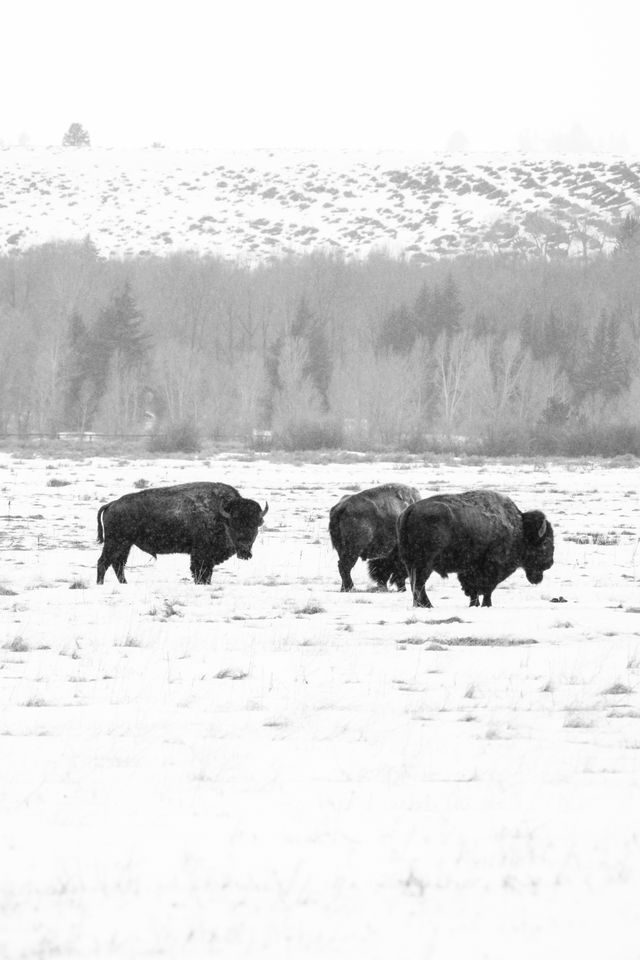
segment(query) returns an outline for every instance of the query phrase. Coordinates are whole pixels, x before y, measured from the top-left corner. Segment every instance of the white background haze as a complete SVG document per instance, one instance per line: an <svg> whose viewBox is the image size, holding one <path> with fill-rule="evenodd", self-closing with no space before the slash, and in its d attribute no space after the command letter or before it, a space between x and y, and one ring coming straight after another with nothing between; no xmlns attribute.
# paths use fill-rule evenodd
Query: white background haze
<svg viewBox="0 0 640 960"><path fill-rule="evenodd" d="M632 4L541 0L535 6L496 0L448 4L412 1L299 3L292 0L218 2L209 0L96 2L24 0L3 10L4 43L0 73L4 93L0 140L5 144L59 144L70 122L82 122L96 146L137 147L159 142L172 147L240 148L265 147L513 150L584 150L635 151L640 149L640 116L635 107L638 14Z"/></svg>

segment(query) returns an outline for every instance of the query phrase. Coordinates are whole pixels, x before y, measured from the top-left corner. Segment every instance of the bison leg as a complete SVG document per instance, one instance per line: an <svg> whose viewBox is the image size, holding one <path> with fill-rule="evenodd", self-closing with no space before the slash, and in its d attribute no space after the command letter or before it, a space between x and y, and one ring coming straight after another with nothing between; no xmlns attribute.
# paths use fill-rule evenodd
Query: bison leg
<svg viewBox="0 0 640 960"><path fill-rule="evenodd" d="M117 578L121 584L127 584L124 571L130 550L130 545L125 546L121 547L112 559L111 563Z"/></svg>
<svg viewBox="0 0 640 960"><path fill-rule="evenodd" d="M111 562L106 555L104 548L97 562L97 584L100 585L104 584L104 577L111 563Z"/></svg>
<svg viewBox="0 0 640 960"><path fill-rule="evenodd" d="M98 561L97 568L97 584L103 584L105 574L109 567L112 566L119 582L123 584L127 582L125 577L124 570L130 550L130 545L119 546L116 550L108 550L106 544Z"/></svg>
<svg viewBox="0 0 640 960"><path fill-rule="evenodd" d="M397 587L398 592L405 592L405 583L407 575L406 567L400 559L397 546L387 557L374 560L369 562L369 568L371 576L377 581L379 586L383 589L388 582Z"/></svg>
<svg viewBox="0 0 640 960"><path fill-rule="evenodd" d="M192 553L190 567L191 573L195 584L202 585L207 585L211 583L212 573L214 564L210 557L206 557L198 553Z"/></svg>
<svg viewBox="0 0 640 960"><path fill-rule="evenodd" d="M497 581L493 581L483 585L480 591L483 595L482 607L492 607L492 594L498 584L497 585Z"/></svg>
<svg viewBox="0 0 640 960"><path fill-rule="evenodd" d="M405 583L407 575L407 570L404 564L396 553L393 572L391 576L391 583L394 584L399 592L403 592L407 589Z"/></svg>
<svg viewBox="0 0 640 960"><path fill-rule="evenodd" d="M115 573L118 580L122 585L127 583L124 571L126 563L126 559L119 558L112 563L113 568Z"/></svg>
<svg viewBox="0 0 640 960"><path fill-rule="evenodd" d="M355 588L351 577L351 571L357 559L357 557L348 556L348 557L341 556L338 564L338 568L342 581L341 592L350 592Z"/></svg>
<svg viewBox="0 0 640 960"><path fill-rule="evenodd" d="M469 607L475 607L479 606L479 595L480 591L478 586L472 573L468 571L460 571L458 574L458 578L462 589L466 596L470 597Z"/></svg>
<svg viewBox="0 0 640 960"><path fill-rule="evenodd" d="M418 607L433 607L427 595L425 588L426 582L432 571L432 567L428 564L423 563L412 567L410 571L410 577L413 596L413 606Z"/></svg>

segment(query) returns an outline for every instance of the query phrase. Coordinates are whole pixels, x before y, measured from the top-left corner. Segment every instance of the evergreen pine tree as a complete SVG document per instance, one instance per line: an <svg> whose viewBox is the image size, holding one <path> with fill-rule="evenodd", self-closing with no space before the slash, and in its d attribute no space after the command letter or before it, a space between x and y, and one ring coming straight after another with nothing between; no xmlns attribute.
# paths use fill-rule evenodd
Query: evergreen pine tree
<svg viewBox="0 0 640 960"><path fill-rule="evenodd" d="M79 123L72 123L64 135L62 145L66 147L81 147L90 146L90 138L86 129Z"/></svg>
<svg viewBox="0 0 640 960"><path fill-rule="evenodd" d="M324 406L328 406L328 390L331 377L332 366L329 343L325 328L318 317L311 310L304 295L298 305L294 322L291 329L291 335L306 342L308 353L308 360L304 369L304 375L309 378L319 392Z"/></svg>
<svg viewBox="0 0 640 960"><path fill-rule="evenodd" d="M463 312L463 307L460 299L457 285L454 280L452 274L449 274L442 288L437 291L436 309L441 328L449 338L460 331Z"/></svg>
<svg viewBox="0 0 640 960"><path fill-rule="evenodd" d="M630 383L629 357L623 353L621 342L622 336L622 327L618 314L612 311L608 316L605 328L605 352L602 370L602 391L607 396L615 396L627 389Z"/></svg>
<svg viewBox="0 0 640 960"><path fill-rule="evenodd" d="M534 359L538 359L541 355L540 348L540 332L538 320L533 311L529 308L521 315L519 327L520 337L523 348L528 349Z"/></svg>
<svg viewBox="0 0 640 960"><path fill-rule="evenodd" d="M448 339L460 332L462 325L463 308L460 299L457 286L451 274L449 274L443 284L436 284L430 294L423 288L416 304L416 317L421 309L421 315L418 321L422 332L432 344L443 332Z"/></svg>
<svg viewBox="0 0 640 960"><path fill-rule="evenodd" d="M629 360L623 353L621 346L621 325L619 317L615 312L609 313L603 309L591 341L588 358L582 374L579 395L584 396L599 392L609 398L616 396L627 388L630 382Z"/></svg>
<svg viewBox="0 0 640 960"><path fill-rule="evenodd" d="M401 306L391 311L384 320L378 340L378 349L390 349L398 353L409 353L417 339L417 329L414 315L409 310L405 304L401 304Z"/></svg>
<svg viewBox="0 0 640 960"><path fill-rule="evenodd" d="M433 300L431 292L425 281L424 281L414 303L413 312L416 338L421 336L431 342L435 339L436 333L433 326Z"/></svg>
<svg viewBox="0 0 640 960"><path fill-rule="evenodd" d="M115 294L100 314L92 334L91 345L91 359L96 396L101 403L101 411L105 414L110 429L120 432L129 429L141 415L140 407L142 396L141 374L149 351L149 338L144 329L142 317L133 298L128 280L119 294Z"/></svg>
<svg viewBox="0 0 640 960"><path fill-rule="evenodd" d="M617 253L636 254L640 251L640 218L636 215L632 213L628 213L619 226L616 235L616 246L615 248Z"/></svg>
<svg viewBox="0 0 640 960"><path fill-rule="evenodd" d="M102 348L107 359L114 359L118 369L127 371L139 367L147 355L149 347L149 338L144 329L142 316L133 298L129 281L127 279L121 293L113 296L112 301L101 311L95 330L95 339Z"/></svg>
<svg viewBox="0 0 640 960"><path fill-rule="evenodd" d="M62 366L62 375L64 386L62 418L65 427L75 430L82 430L87 424L86 390L82 391L90 377L90 336L82 317L75 311L70 318L64 344L64 356Z"/></svg>

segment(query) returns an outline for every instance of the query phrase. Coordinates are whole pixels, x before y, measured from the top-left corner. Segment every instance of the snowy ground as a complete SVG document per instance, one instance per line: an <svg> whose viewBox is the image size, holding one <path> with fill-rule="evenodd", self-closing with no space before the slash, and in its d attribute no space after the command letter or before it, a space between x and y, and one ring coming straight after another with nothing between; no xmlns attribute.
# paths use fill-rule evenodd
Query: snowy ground
<svg viewBox="0 0 640 960"><path fill-rule="evenodd" d="M223 459L208 461L24 460L0 454L0 957L4 958L368 958L636 958L640 950L640 613L637 468L596 464L358 464L296 465ZM522 509L541 508L555 525L557 562L540 587L531 587L520 571L495 591L493 609L469 609L455 578L430 580L431 610L412 610L409 594L371 592L362 563L354 571L358 592L343 596L326 529L328 508L345 492L392 480L409 482L426 494L487 486L510 494ZM216 570L211 588L190 583L186 556L152 559L132 550L125 587L109 571L104 588L95 587L96 509L143 479L155 485L203 478L231 482L244 494L271 503L252 561L233 560Z"/></svg>

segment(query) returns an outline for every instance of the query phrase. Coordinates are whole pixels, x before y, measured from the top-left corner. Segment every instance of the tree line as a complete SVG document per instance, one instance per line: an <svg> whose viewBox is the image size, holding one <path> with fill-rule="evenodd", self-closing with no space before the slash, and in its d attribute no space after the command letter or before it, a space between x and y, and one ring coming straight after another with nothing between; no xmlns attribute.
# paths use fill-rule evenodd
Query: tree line
<svg viewBox="0 0 640 960"><path fill-rule="evenodd" d="M64 430L139 434L151 422L157 432L183 426L215 440L249 440L254 429L273 431L274 442L289 447L349 446L421 449L462 445L498 452L595 452L583 446L617 436L618 445L635 453L637 410L640 393L640 230L631 216L621 226L615 252L586 260L528 260L506 255L471 257L421 264L377 253L359 262L324 252L282 259L257 267L184 253L122 260L100 258L91 241L50 243L0 257L0 434L55 433Z"/></svg>

